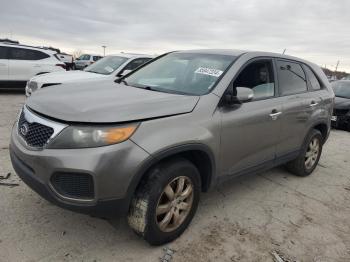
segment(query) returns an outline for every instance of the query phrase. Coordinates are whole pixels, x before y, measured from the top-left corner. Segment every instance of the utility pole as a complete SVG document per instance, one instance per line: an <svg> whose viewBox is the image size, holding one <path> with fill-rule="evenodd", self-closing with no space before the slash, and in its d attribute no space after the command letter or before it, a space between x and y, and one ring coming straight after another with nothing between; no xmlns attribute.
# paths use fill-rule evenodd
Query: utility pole
<svg viewBox="0 0 350 262"><path fill-rule="evenodd" d="M105 56L105 50L107 46L105 45L102 46L103 50L103 56Z"/></svg>

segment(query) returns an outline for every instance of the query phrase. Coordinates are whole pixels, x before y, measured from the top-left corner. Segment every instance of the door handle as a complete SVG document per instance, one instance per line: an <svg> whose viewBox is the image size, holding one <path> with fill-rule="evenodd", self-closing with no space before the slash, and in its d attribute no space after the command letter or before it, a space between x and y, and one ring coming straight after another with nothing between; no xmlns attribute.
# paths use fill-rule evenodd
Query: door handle
<svg viewBox="0 0 350 262"><path fill-rule="evenodd" d="M278 116L282 114L282 112L278 112L275 108L274 111L273 109L270 115L270 116L272 119L273 120L277 120Z"/></svg>
<svg viewBox="0 0 350 262"><path fill-rule="evenodd" d="M318 103L314 101L311 101L310 105L308 106L311 107L316 107L314 106L318 105Z"/></svg>

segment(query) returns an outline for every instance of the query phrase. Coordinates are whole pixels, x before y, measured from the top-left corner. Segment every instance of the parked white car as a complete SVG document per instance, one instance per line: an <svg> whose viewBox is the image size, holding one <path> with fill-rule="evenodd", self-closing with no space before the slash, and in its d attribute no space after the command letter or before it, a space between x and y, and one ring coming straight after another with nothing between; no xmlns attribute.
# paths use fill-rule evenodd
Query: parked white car
<svg viewBox="0 0 350 262"><path fill-rule="evenodd" d="M74 69L76 69L80 70L85 68L90 65L96 62L102 58L102 56L101 55L91 54L84 54L82 55L74 61Z"/></svg>
<svg viewBox="0 0 350 262"><path fill-rule="evenodd" d="M95 63L87 67L82 71L73 71L59 72L42 75L34 77L27 83L26 90L26 97L30 96L33 92L41 88L55 85L59 85L65 83L70 83L90 81L96 81L105 80L113 82L115 80L119 77L126 74L140 66L153 58L153 56L148 55L132 54L122 53L117 55L110 55L105 57L101 59Z"/></svg>
<svg viewBox="0 0 350 262"><path fill-rule="evenodd" d="M35 47L3 42L0 42L0 87L7 89L15 89L24 88L27 81L34 76L50 72L61 71L65 72L66 65L57 58L57 52L47 49L39 48Z"/></svg>
<svg viewBox="0 0 350 262"><path fill-rule="evenodd" d="M66 64L66 69L69 70L73 69L74 62L73 57L72 55L64 53L58 53L57 56L60 60L61 61Z"/></svg>

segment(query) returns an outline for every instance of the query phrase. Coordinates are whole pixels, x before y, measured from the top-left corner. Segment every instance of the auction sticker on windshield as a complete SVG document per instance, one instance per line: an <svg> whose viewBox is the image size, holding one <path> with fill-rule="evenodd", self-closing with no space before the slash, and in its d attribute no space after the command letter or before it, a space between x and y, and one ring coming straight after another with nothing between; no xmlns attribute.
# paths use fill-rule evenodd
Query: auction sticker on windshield
<svg viewBox="0 0 350 262"><path fill-rule="evenodd" d="M209 68L200 67L194 72L200 74L208 75L216 77L218 77L224 72L222 71L217 69L213 69Z"/></svg>

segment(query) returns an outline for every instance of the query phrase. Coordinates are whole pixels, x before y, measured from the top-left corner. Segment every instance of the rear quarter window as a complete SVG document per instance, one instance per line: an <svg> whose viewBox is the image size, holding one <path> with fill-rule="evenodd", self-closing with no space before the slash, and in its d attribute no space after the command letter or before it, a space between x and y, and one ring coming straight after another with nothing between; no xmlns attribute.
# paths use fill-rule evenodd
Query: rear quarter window
<svg viewBox="0 0 350 262"><path fill-rule="evenodd" d="M279 86L279 91L281 95L290 95L295 94L302 93L307 91L307 83L306 76L301 65L299 63L287 61L277 60L277 67Z"/></svg>
<svg viewBox="0 0 350 262"><path fill-rule="evenodd" d="M321 89L321 85L318 79L314 73L308 66L304 65L304 68L310 83L310 85L313 91L314 90L319 90Z"/></svg>

